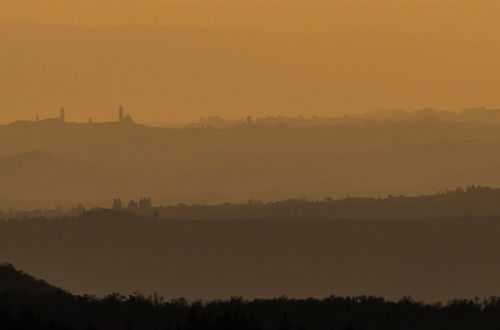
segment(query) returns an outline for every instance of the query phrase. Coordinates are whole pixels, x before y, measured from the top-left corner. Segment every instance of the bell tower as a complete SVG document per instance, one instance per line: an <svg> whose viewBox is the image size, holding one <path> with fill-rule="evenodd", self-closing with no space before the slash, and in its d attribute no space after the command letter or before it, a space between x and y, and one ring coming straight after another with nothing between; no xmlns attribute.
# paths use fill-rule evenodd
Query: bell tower
<svg viewBox="0 0 500 330"><path fill-rule="evenodd" d="M60 114L59 118L63 123L65 120L65 109L63 108L60 109Z"/></svg>
<svg viewBox="0 0 500 330"><path fill-rule="evenodd" d="M124 120L124 109L122 105L120 105L119 108L119 114L118 119L119 123L122 123Z"/></svg>

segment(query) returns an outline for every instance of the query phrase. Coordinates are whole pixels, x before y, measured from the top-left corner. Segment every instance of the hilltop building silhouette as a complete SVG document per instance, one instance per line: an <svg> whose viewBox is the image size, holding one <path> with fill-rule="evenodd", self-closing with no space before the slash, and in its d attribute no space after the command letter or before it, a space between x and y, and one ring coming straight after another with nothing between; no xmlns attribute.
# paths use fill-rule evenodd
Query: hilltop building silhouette
<svg viewBox="0 0 500 330"><path fill-rule="evenodd" d="M39 115L37 114L36 113L35 120L36 122L45 123L65 123L66 118L65 114L65 110L64 108L60 108L59 112L59 116L51 118L41 119Z"/></svg>
<svg viewBox="0 0 500 330"><path fill-rule="evenodd" d="M134 122L134 121L130 114L128 112L125 116L124 112L124 108L121 104L119 107L118 122L121 124L133 124Z"/></svg>
<svg viewBox="0 0 500 330"><path fill-rule="evenodd" d="M119 110L119 122L122 122L124 118L124 111L123 106L120 105Z"/></svg>
<svg viewBox="0 0 500 330"><path fill-rule="evenodd" d="M54 123L58 122L65 123L66 121L66 113L64 108L62 107L59 111L59 116L50 118L42 119L40 119L40 117L37 113L35 117L36 122L50 122ZM119 106L118 115L118 123L121 124L135 124L135 122L129 112L125 114L124 109L125 108L121 105ZM91 116L90 118L89 116L88 123L91 124L94 122Z"/></svg>
<svg viewBox="0 0 500 330"><path fill-rule="evenodd" d="M63 108L60 109L60 114L59 119L63 122L65 122L65 109Z"/></svg>

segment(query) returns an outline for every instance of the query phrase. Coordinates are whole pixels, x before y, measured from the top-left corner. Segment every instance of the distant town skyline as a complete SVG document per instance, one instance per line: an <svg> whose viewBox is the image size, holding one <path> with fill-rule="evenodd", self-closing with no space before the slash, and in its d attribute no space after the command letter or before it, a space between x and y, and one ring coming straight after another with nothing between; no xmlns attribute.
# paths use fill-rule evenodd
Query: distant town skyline
<svg viewBox="0 0 500 330"><path fill-rule="evenodd" d="M7 123L17 119L30 120L36 112L42 117L51 116L55 106L63 105L72 112L68 119L85 123L90 117L97 122L114 120L115 114L109 112L118 102L126 104L138 122L185 122L208 116L239 118L249 116L333 116L368 112L379 109L412 109L431 108L451 110L474 107L500 108L500 98L497 88L500 83L499 51L496 44L500 34L496 21L487 18L499 12L494 4L484 16L475 16L483 8L479 5L446 2L449 6L409 1L398 11L394 1L379 6L367 3L326 5L317 3L312 5L282 5L297 12L301 6L315 11L306 20L311 20L316 15L327 15L331 22L342 22L332 18L344 13L351 19L322 32L309 32L307 24L297 25L304 33L277 33L269 29L260 29L258 25L237 28L228 21L218 29L158 26L154 20L145 25L132 25L123 20L134 5L125 3L122 12L115 14L123 19L114 27L78 27L78 19L72 25L0 24L2 40L0 74L0 123ZM48 8L55 8L57 1L45 2L21 1L39 8L42 3ZM39 22L18 16L11 9L10 21ZM74 18L67 1L64 6L66 15L57 15L62 19ZM379 16L364 20L361 16L368 15L362 9L380 12ZM0 14L0 21L6 21L5 10L4 5ZM20 6L18 0L7 5L12 8ZM413 7L412 19L403 20ZM218 15L213 14L212 20L219 22ZM110 9L103 2L103 12ZM285 23L275 23L286 30ZM436 12L425 11L436 6ZM166 19L166 25L176 24ZM231 8L227 3L220 8ZM172 14L164 11L165 18ZM254 9L260 5L247 5ZM323 5L328 9L320 13ZM275 3L274 10L281 7Z"/></svg>

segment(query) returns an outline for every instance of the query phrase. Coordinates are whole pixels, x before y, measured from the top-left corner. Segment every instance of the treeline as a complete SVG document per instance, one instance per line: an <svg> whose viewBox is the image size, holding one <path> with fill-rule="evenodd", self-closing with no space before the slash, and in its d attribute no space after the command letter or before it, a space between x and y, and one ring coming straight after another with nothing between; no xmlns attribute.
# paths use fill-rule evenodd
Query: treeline
<svg viewBox="0 0 500 330"><path fill-rule="evenodd" d="M22 210L10 209L5 211L0 208L0 220L13 220L35 218L58 218L68 216L77 216L82 214L85 209L81 204L79 204L69 209L65 210L60 206L53 208L43 209L39 208L31 210Z"/></svg>
<svg viewBox="0 0 500 330"><path fill-rule="evenodd" d="M389 195L383 198L362 198L350 197L336 200L329 198L319 201L309 201L305 199L294 199L264 203L258 200L250 200L245 204L193 205L180 204L176 206L162 207L152 207L150 199L144 199L143 206L138 208L136 202L131 201L128 208L122 208L122 210L143 215L155 215L162 218L181 219L231 219L280 218L331 218L346 219L359 218L366 219L370 218L397 219L438 218L450 218L472 216L500 216L500 189L472 185L464 189L460 188L450 191L430 195L411 197ZM117 210L115 201L113 208Z"/></svg>
<svg viewBox="0 0 500 330"><path fill-rule="evenodd" d="M70 212L65 212L61 207L57 207L53 209L43 209L23 210L19 210L11 209L4 211L0 209L0 219L9 220L43 217L48 218L53 218L66 216Z"/></svg>
<svg viewBox="0 0 500 330"><path fill-rule="evenodd" d="M156 206L150 197L144 197L137 200L123 200L119 198L115 198L110 206L111 210L129 212L139 215L153 216L168 219L223 219L316 218L349 219L360 218L365 219L374 218L387 219L450 218L474 216L500 216L500 189L473 185L465 188L458 188L431 195L414 196L408 197L400 195L371 198L353 197L348 197L341 199L326 198L320 201L312 201L305 199L291 199L279 201L265 202L252 199L245 203L236 204L228 203L214 205L200 204L194 204L190 205L182 203L174 206ZM28 218L40 218L76 217L86 212L100 211L104 208L85 208L81 203L67 210L61 208L27 211L20 211L10 210L6 212L0 211L0 220L10 220Z"/></svg>
<svg viewBox="0 0 500 330"><path fill-rule="evenodd" d="M148 295L134 294L126 297L116 293L101 298L73 295L62 290L53 290L51 286L44 284L51 289L42 293L16 287L0 290L0 330L48 329L116 329L229 330L292 330L296 329L327 330L345 330L350 329L365 330L434 329L447 330L494 329L500 322L500 298L493 297L485 300L454 300L446 304L426 304L414 300L410 297L405 297L395 302L372 296L344 297L333 296L323 299L292 299L286 298L246 300L242 298L236 298L204 302L200 301L189 302L183 299L165 301L160 295ZM15 274L16 270L10 265L2 265L0 269L0 282L6 273ZM30 286L25 273L18 273L20 283ZM45 283L32 278L35 283Z"/></svg>

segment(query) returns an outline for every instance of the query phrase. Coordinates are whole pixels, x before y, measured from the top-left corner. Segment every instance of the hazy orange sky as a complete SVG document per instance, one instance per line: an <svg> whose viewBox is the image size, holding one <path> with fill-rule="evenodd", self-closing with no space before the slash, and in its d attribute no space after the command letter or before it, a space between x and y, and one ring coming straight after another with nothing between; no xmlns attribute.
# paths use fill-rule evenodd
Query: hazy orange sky
<svg viewBox="0 0 500 330"><path fill-rule="evenodd" d="M401 29L440 34L444 31L455 31L459 32L482 30L499 26L497 20L500 8L500 2L492 0L304 0L120 0L0 0L0 22L24 22L75 25L117 25L140 24L193 27L230 28L255 29L279 31L325 31L349 28Z"/></svg>
<svg viewBox="0 0 500 330"><path fill-rule="evenodd" d="M0 87L4 91L0 101L0 123L20 118L31 119L37 113L44 117L55 114L60 106L65 106L74 121L114 119L117 105L123 103L142 121L177 121L194 120L201 116L218 115L231 117L277 115L321 115L326 116L388 108L412 109L430 107L452 110L479 106L500 107L500 73L498 41L500 37L500 1L397 0L210 0L0 0L0 23L56 24L64 27L0 25ZM187 30L183 28L210 28L216 31ZM163 28L150 28L135 25L159 26ZM257 30L262 34L243 31Z"/></svg>

